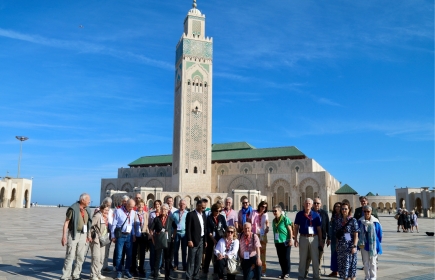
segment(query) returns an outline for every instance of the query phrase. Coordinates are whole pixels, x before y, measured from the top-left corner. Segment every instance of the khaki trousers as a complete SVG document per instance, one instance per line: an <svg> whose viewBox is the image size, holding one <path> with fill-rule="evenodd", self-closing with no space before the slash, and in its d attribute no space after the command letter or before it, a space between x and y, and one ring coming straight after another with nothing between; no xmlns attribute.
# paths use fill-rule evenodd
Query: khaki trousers
<svg viewBox="0 0 435 280"><path fill-rule="evenodd" d="M319 254L319 274L321 274L321 270L323 263L322 259L324 251L320 251L318 252ZM307 277L309 269L309 268L311 261L311 254L309 253L306 264L306 268L305 277ZM326 243L324 240L324 244Z"/></svg>
<svg viewBox="0 0 435 280"><path fill-rule="evenodd" d="M307 268L307 260L311 255L313 270L313 279L320 279L319 272L319 265L318 236L308 237L304 236L300 236L299 241L299 260L298 279L301 280L305 279L305 275Z"/></svg>
<svg viewBox="0 0 435 280"><path fill-rule="evenodd" d="M106 246L100 247L99 243L92 242L91 245L92 258L91 263L91 279L98 279L98 275L99 277L101 275L101 271L103 264L105 256Z"/></svg>
<svg viewBox="0 0 435 280"><path fill-rule="evenodd" d="M88 247L86 241L87 237L87 233L81 233L77 232L74 240L72 239L70 231L68 234L68 238L66 250L66 255L62 271L62 275L61 279L69 279L72 273L73 278L80 278L81 271L82 269L82 265L85 259L85 254ZM72 272L72 265L75 260L74 270Z"/></svg>

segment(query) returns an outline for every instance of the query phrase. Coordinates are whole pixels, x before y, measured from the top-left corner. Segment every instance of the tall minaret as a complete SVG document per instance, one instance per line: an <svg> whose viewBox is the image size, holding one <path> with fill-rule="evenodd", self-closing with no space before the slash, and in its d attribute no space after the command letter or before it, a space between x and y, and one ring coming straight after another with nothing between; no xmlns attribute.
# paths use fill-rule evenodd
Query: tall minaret
<svg viewBox="0 0 435 280"><path fill-rule="evenodd" d="M212 38L205 37L205 16L197 8L196 0L193 0L193 7L188 13L184 21L184 32L177 45L176 50L175 73L173 149L172 184L172 191L185 192L211 192L211 161L212 111Z"/></svg>

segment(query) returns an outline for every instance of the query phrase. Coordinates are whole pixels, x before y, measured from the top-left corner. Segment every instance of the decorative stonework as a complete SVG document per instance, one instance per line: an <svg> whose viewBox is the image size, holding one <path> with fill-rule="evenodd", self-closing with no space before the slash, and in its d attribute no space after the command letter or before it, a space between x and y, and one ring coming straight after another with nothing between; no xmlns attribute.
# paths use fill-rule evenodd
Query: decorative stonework
<svg viewBox="0 0 435 280"><path fill-rule="evenodd" d="M278 169L277 165L275 164L276 163L271 162L267 163L264 167L264 172L267 173L277 173Z"/></svg>
<svg viewBox="0 0 435 280"><path fill-rule="evenodd" d="M145 186L146 187L154 187L152 188L164 187L165 185L165 184L156 179L152 179L146 183Z"/></svg>
<svg viewBox="0 0 435 280"><path fill-rule="evenodd" d="M192 57L193 58L212 59L213 53L213 43L210 41L201 41L192 39L184 38L183 39L178 46L176 52L176 62L178 62L181 57L184 56Z"/></svg>
<svg viewBox="0 0 435 280"><path fill-rule="evenodd" d="M127 182L128 183L123 184L123 186L121 188L122 191L129 192L133 190L133 188L131 184Z"/></svg>
<svg viewBox="0 0 435 280"><path fill-rule="evenodd" d="M303 180L299 183L299 189L301 193L303 192L305 193L307 188L310 186L311 186L313 194L315 193L313 192L319 193L320 187L319 183L314 179L312 178L307 178ZM314 197L309 197L311 198L313 198ZM310 196L306 196L308 197Z"/></svg>
<svg viewBox="0 0 435 280"><path fill-rule="evenodd" d="M240 174L252 174L252 166L250 164L247 163L243 164L240 168Z"/></svg>
<svg viewBox="0 0 435 280"><path fill-rule="evenodd" d="M298 172L304 172L304 164L302 162L298 161L294 161L291 166L292 171L293 170L296 170Z"/></svg>
<svg viewBox="0 0 435 280"><path fill-rule="evenodd" d="M242 176L240 176L231 181L231 182L228 187L228 192L230 192L233 190L239 189L248 190L255 190L255 185L249 178Z"/></svg>
<svg viewBox="0 0 435 280"><path fill-rule="evenodd" d="M271 192L274 193L276 192L278 187L282 186L286 192L289 192L290 190L290 183L286 180L281 178L274 181L271 186Z"/></svg>

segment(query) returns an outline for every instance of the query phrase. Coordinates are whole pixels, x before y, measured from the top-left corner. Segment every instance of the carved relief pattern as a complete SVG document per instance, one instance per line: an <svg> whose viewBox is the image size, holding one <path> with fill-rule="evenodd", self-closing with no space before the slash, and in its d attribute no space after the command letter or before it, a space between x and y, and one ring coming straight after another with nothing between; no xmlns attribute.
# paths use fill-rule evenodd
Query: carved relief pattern
<svg viewBox="0 0 435 280"><path fill-rule="evenodd" d="M176 51L176 63L180 59L183 54L187 56L188 56L207 59L212 59L213 53L213 46L212 42L194 40L185 38L180 43Z"/></svg>
<svg viewBox="0 0 435 280"><path fill-rule="evenodd" d="M201 22L196 20L193 20L192 23L192 32L194 35L199 36L201 33Z"/></svg>

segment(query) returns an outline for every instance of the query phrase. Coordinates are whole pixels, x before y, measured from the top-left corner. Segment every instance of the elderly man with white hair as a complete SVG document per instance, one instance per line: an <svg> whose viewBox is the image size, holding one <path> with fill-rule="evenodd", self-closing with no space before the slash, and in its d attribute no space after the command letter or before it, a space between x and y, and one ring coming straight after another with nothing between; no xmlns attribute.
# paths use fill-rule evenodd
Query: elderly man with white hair
<svg viewBox="0 0 435 280"><path fill-rule="evenodd" d="M225 199L225 203L223 211L224 215L225 213L226 221L228 226L234 226L237 230L238 226L238 212L233 210L232 208L233 200L230 196Z"/></svg>
<svg viewBox="0 0 435 280"><path fill-rule="evenodd" d="M115 244L117 253L116 256L116 265L117 275L115 279L122 279L123 266L121 262L123 248L125 250L126 258L124 270L124 277L128 279L133 278L129 270L131 265L132 253L132 249L133 245L132 243L136 241L136 237L134 233L134 222L136 218L136 213L133 209L135 205L135 201L131 199L127 201L126 207L125 205L115 211L114 219L111 228L111 234L112 240Z"/></svg>
<svg viewBox="0 0 435 280"><path fill-rule="evenodd" d="M304 210L297 213L294 221L295 227L294 231L295 239L295 247L299 247L299 264L298 279L300 280L305 279L306 268L308 256L311 256L313 271L313 279L320 279L319 270L319 248L324 246L323 242L321 224L322 226L320 214L312 210L313 200L310 198L306 198L304 204ZM298 233L301 235L298 241Z"/></svg>
<svg viewBox="0 0 435 280"><path fill-rule="evenodd" d="M382 227L378 219L372 215L372 207L367 205L363 206L363 210L364 216L359 219L358 223L360 230L358 238L358 248L361 252L364 266L365 279L376 279L377 273L377 255L382 254L382 249L381 245L382 239Z"/></svg>
<svg viewBox="0 0 435 280"><path fill-rule="evenodd" d="M90 229L92 222L92 218L90 210L88 207L91 201L89 194L83 192L80 196L78 201L69 207L66 213L66 219L64 223L61 244L63 246L67 245L66 251L66 255L62 272L62 277L59 279L68 279L72 274L72 279L81 279L80 275L82 269L82 265L85 259L85 255L87 248L87 243L92 241L90 233ZM74 260L75 262L74 270L72 272L72 267Z"/></svg>

